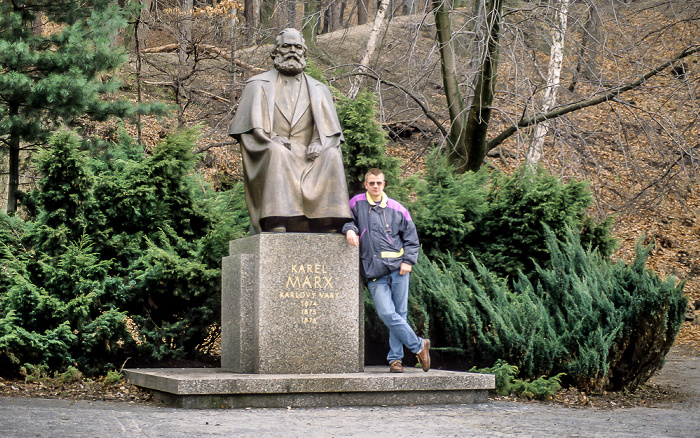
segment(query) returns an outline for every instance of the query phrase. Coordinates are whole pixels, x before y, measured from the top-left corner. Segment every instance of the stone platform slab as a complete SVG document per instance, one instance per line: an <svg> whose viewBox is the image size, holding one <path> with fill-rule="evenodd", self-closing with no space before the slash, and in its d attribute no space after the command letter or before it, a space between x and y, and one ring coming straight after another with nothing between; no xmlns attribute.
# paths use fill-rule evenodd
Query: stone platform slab
<svg viewBox="0 0 700 438"><path fill-rule="evenodd" d="M365 371L360 373L318 374L236 374L217 368L175 368L129 369L123 371L130 383L151 390L156 398L171 406L194 409L262 407L284 408L289 407L365 406L448 404L465 404L486 402L488 390L495 387L494 375L437 370L431 370L427 373L417 368L406 368L406 373L394 374L388 372L388 367L365 367Z"/></svg>

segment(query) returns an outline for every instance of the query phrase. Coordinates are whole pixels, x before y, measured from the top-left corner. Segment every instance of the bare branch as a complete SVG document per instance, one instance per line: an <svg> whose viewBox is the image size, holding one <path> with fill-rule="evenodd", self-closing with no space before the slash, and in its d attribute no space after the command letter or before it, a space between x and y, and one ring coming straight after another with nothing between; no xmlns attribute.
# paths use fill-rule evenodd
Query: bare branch
<svg viewBox="0 0 700 438"><path fill-rule="evenodd" d="M197 50L203 53L217 55L233 61L235 65L255 73L261 73L265 71L264 69L250 65L238 59L233 59L230 53L226 50L212 45L204 44L197 44L196 46ZM141 53L149 54L156 53L173 52L179 49L179 45L176 43L165 45L142 50ZM192 48L188 48L188 52L192 52Z"/></svg>
<svg viewBox="0 0 700 438"><path fill-rule="evenodd" d="M617 87L597 97L563 106L543 114L527 118L521 119L516 126L512 126L504 130L487 144L487 150L491 150L507 139L519 129L540 123L547 120L554 119L569 113L605 102L609 101L615 97L627 91L637 88L654 76L660 73L672 65L679 60L694 54L700 52L700 45L694 45L687 48L671 59L659 65L648 72L639 79L635 81Z"/></svg>
<svg viewBox="0 0 700 438"><path fill-rule="evenodd" d="M398 89L414 100L421 109L427 118L432 121L444 137L448 135L447 129L442 124L435 113L429 110L425 104L415 94L398 84L379 78L377 75L370 72L364 72L360 71L346 74L339 77L340 78L346 78L344 77L363 75L371 78L376 81L388 86L393 87Z"/></svg>

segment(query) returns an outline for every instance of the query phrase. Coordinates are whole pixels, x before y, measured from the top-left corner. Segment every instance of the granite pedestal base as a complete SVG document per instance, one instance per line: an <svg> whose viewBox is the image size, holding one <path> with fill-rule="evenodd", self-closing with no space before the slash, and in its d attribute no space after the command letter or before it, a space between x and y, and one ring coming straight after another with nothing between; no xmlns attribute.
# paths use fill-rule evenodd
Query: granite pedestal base
<svg viewBox="0 0 700 438"><path fill-rule="evenodd" d="M362 372L364 349L362 342L362 310L363 302L360 298L358 250L347 243L343 234L293 233L264 233L230 242L229 256L222 260L222 369L238 373L271 374L295 373Z"/></svg>
<svg viewBox="0 0 700 438"><path fill-rule="evenodd" d="M317 374L237 374L218 369L132 369L124 371L129 381L136 385L151 390L157 399L170 406L194 409L265 407L275 408L298 407L355 406L381 406L443 404L466 404L486 402L488 390L495 388L495 377L491 375L437 370L431 370L426 374L421 369L407 368L404 374L388 374L388 367L366 367L363 373Z"/></svg>

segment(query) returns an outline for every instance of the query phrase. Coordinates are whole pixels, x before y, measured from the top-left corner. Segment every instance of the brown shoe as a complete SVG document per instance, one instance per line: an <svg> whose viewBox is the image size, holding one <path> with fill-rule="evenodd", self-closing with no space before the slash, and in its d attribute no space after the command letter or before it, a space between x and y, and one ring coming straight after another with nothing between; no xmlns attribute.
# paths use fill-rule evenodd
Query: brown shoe
<svg viewBox="0 0 700 438"><path fill-rule="evenodd" d="M390 372L393 373L403 373L404 369L400 360L395 360L390 363Z"/></svg>
<svg viewBox="0 0 700 438"><path fill-rule="evenodd" d="M430 339L423 339L423 348L418 352L416 356L418 360L421 365L423 371L426 372L430 369L430 357L429 353L430 345Z"/></svg>

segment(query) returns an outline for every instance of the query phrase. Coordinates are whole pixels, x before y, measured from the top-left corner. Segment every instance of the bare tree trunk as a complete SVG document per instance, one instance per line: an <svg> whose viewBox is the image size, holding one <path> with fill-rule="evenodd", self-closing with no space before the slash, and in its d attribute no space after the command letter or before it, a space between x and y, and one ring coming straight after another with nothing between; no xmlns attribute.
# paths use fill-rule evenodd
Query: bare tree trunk
<svg viewBox="0 0 700 438"><path fill-rule="evenodd" d="M147 40L149 32L149 24L151 19L151 15L150 10L151 10L152 0L139 0L141 5L140 14L137 23L137 35L134 37L139 39L137 43L140 48L146 48Z"/></svg>
<svg viewBox="0 0 700 438"><path fill-rule="evenodd" d="M329 31L330 24L331 20L331 12L330 5L328 5L323 7L323 23L321 27L321 31L318 33L321 34L328 33Z"/></svg>
<svg viewBox="0 0 700 438"><path fill-rule="evenodd" d="M579 71L583 77L589 80L593 80L597 75L599 69L598 57L600 53L601 45L601 33L602 21L598 10L596 4L591 4L588 9L587 19L584 25L584 31L582 49L583 53L579 62L581 67Z"/></svg>
<svg viewBox="0 0 700 438"><path fill-rule="evenodd" d="M581 32L582 34L577 65L571 83L568 88L572 93L581 77L592 82L598 76L598 72L602 69L598 61L601 47L601 32L602 22L599 11L594 3L591 2L588 6L586 13L586 18Z"/></svg>
<svg viewBox="0 0 700 438"><path fill-rule="evenodd" d="M10 133L9 144L9 171L7 207L6 211L8 215L14 215L17 210L17 193L19 189L19 172L20 150L20 134L14 130ZM19 106L15 104L10 103L8 110L11 117L19 117Z"/></svg>
<svg viewBox="0 0 700 438"><path fill-rule="evenodd" d="M340 2L337 0L332 0L329 7L330 11L330 15L329 32L332 32L341 28L340 9Z"/></svg>
<svg viewBox="0 0 700 438"><path fill-rule="evenodd" d="M286 0L285 5L287 9L287 24L283 27L296 27L295 22L296 24L296 0Z"/></svg>
<svg viewBox="0 0 700 438"><path fill-rule="evenodd" d="M178 117L178 126L184 125L184 113L187 97L187 93L184 85L187 75L187 48L192 45L193 41L192 36L193 0L181 0L181 9L182 13L179 23L179 29L178 42L179 46L178 55L178 68L176 94L176 100L179 106Z"/></svg>
<svg viewBox="0 0 700 438"><path fill-rule="evenodd" d="M500 30L501 30L503 0L485 0L485 8L486 46L480 67L476 75L474 89L474 96L467 117L467 122L459 141L465 143L466 155L459 157L459 161L454 160L459 156L451 156L452 161L457 164L457 170L461 173L468 171L476 171L480 168L487 151L486 146L486 137L491 115L498 67Z"/></svg>
<svg viewBox="0 0 700 438"><path fill-rule="evenodd" d="M229 69L231 77L231 84L238 84L238 76L235 61L235 57L238 47L237 48L238 42L236 29L238 9L232 10L230 19L231 23L230 46L230 56L228 59L230 62L230 67ZM239 96L236 87L232 85L230 99L232 102L237 101Z"/></svg>
<svg viewBox="0 0 700 438"><path fill-rule="evenodd" d="M365 53L360 63L359 71L363 72L367 71L367 67L376 48L379 33L383 26L384 16L390 0L382 0L375 16L374 24L370 33ZM348 97L354 100L357 96L361 87L363 76L355 76L348 93Z"/></svg>
<svg viewBox="0 0 700 438"><path fill-rule="evenodd" d="M450 157L455 157L455 162L460 157L466 157L466 144L460 139L466 123L465 103L458 84L456 59L452 42L452 36L449 6L442 0L433 0L434 13L436 25L438 45L441 58L441 70L446 98L451 124L450 130L447 139Z"/></svg>
<svg viewBox="0 0 700 438"><path fill-rule="evenodd" d="M499 44L502 16L502 0L484 0L484 30L485 43L480 60L479 67L474 80L474 95L469 109L465 116L465 104L459 89L453 50L451 43L452 34L449 15L450 11L444 0L433 0L435 20L442 65L442 73L451 124L447 142L449 160L455 165L458 172L475 171L479 169L486 154L486 137L491 115L495 86L499 52Z"/></svg>
<svg viewBox="0 0 700 438"><path fill-rule="evenodd" d="M542 113L547 113L555 106L557 91L559 87L564 54L564 43L567 26L568 11L570 4L570 0L561 0L559 7L555 12L554 20L552 31L552 43L545 92L542 105ZM546 120L535 126L534 133L526 155L527 163L531 170L535 170L543 154L543 149L545 138L550 128L551 121Z"/></svg>
<svg viewBox="0 0 700 438"><path fill-rule="evenodd" d="M134 38L136 61L136 76L137 98L137 103L141 105L142 99L141 77L142 71L142 54L141 52L142 42L140 31L144 26L141 25L141 18L144 14L142 9L136 19L133 30L134 34ZM140 111L137 115L137 140L140 145L143 145L141 121ZM139 0L142 4L142 8L146 7L144 0ZM148 0L148 5L150 8L150 0Z"/></svg>
<svg viewBox="0 0 700 438"><path fill-rule="evenodd" d="M360 25L368 23L368 0L356 0L357 10L357 24Z"/></svg>
<svg viewBox="0 0 700 438"><path fill-rule="evenodd" d="M277 2L276 0L260 0L261 4L259 17L260 21L258 28L261 32L261 36L265 36L264 33L271 29L273 37L276 36L277 30L277 26L275 17L278 17L278 14L276 14Z"/></svg>
<svg viewBox="0 0 700 438"><path fill-rule="evenodd" d="M256 37L260 24L260 14L261 4L260 0L245 0L244 5L244 14L246 22L246 41L248 45L253 45L256 41Z"/></svg>
<svg viewBox="0 0 700 438"><path fill-rule="evenodd" d="M345 27L344 26L344 22L343 20L346 14L347 4L347 0L339 0L340 5L339 10L339 28Z"/></svg>
<svg viewBox="0 0 700 438"><path fill-rule="evenodd" d="M316 41L316 37L319 31L319 27L320 21L318 12L321 5L321 0L308 0L304 2L304 22L302 28L302 32L307 44L314 45Z"/></svg>

